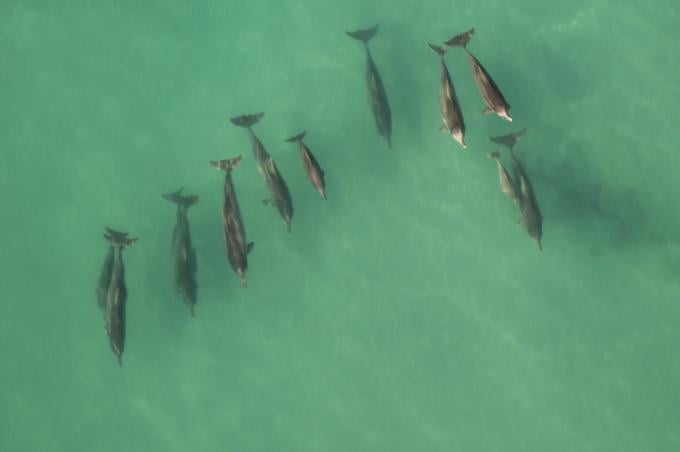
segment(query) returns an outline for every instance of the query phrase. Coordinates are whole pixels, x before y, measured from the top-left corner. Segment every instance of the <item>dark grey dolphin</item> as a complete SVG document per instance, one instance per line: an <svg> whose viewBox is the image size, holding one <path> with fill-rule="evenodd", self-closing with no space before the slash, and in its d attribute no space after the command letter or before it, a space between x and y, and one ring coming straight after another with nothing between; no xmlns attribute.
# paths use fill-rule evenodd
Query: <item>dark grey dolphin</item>
<svg viewBox="0 0 680 452"><path fill-rule="evenodd" d="M113 245L110 245L102 267L96 290L99 308L105 313L107 292L109 287L113 270L115 253Z"/></svg>
<svg viewBox="0 0 680 452"><path fill-rule="evenodd" d="M456 36L444 44L449 47L462 47L468 56L469 62L471 66L475 82L484 101L487 106L483 112L485 114L495 113L500 117L508 121L512 121L509 111L510 107L500 90L488 72L479 61L466 47L474 32L474 29Z"/></svg>
<svg viewBox="0 0 680 452"><path fill-rule="evenodd" d="M251 138L252 148L260 173L265 181L271 197L265 203L275 205L278 209L281 216L287 228L288 232L291 232L291 222L293 213L292 200L286 184L262 143L252 131L252 126L256 123L263 117L264 113L257 113L235 117L231 119L232 123L238 126L247 128Z"/></svg>
<svg viewBox="0 0 680 452"><path fill-rule="evenodd" d="M444 47L428 44L440 57L440 96L439 96L441 115L443 123L443 128L458 142L466 149L466 145L464 139L465 129L465 125L462 112L449 71L444 61L445 49Z"/></svg>
<svg viewBox="0 0 680 452"><path fill-rule="evenodd" d="M300 156L306 173L311 183L324 200L326 200L325 187L325 172L321 167L313 154L303 141L303 140L307 132L301 132L301 133L286 140L288 142L299 143L300 149Z"/></svg>
<svg viewBox="0 0 680 452"><path fill-rule="evenodd" d="M224 184L224 201L222 209L223 230L225 243L228 259L233 269L240 278L243 287L247 287L247 281L246 277L248 266L248 255L252 250L254 246L254 242L247 242L245 230L238 202L232 181L231 171L241 162L241 155L235 158L216 161L210 161L211 165L226 172Z"/></svg>
<svg viewBox="0 0 680 452"><path fill-rule="evenodd" d="M247 128L251 140L252 150L259 168L261 168L264 163L269 156L262 143L252 130L252 126L260 121L260 120L264 115L263 111L262 113L242 115L230 119L233 124L237 126Z"/></svg>
<svg viewBox="0 0 680 452"><path fill-rule="evenodd" d="M264 204L276 207L287 228L288 233L291 233L291 222L293 214L293 208L292 199L288 188L275 163L271 157L265 162L264 169L264 175L267 186L271 195L271 198L264 200Z"/></svg>
<svg viewBox="0 0 680 452"><path fill-rule="evenodd" d="M198 196L194 195L188 196L182 196L181 189L173 193L161 195L163 198L176 204L177 208L176 221L173 233L172 249L174 254L174 265L175 283L177 291L181 294L185 303L189 309L193 318L194 316L194 310L197 300L197 294L198 286L196 278L197 270L197 264L196 253L192 245L188 215L188 208L198 202Z"/></svg>
<svg viewBox="0 0 680 452"><path fill-rule="evenodd" d="M527 230L530 236L535 239L542 252L542 224L543 218L531 183L522 166L511 150L510 152L512 165L515 173L515 178L519 187L518 197L520 210L522 214L522 223Z"/></svg>
<svg viewBox="0 0 680 452"><path fill-rule="evenodd" d="M504 166L500 160L500 151L498 150L494 152L486 155L495 160L497 164L500 185L502 190L515 204L519 205L519 198L517 193L517 189L514 182Z"/></svg>
<svg viewBox="0 0 680 452"><path fill-rule="evenodd" d="M106 330L112 350L118 359L119 365L122 365L122 355L124 351L126 328L126 310L127 290L125 282L125 273L122 255L122 250L130 246L136 242L138 238L127 238L127 233L121 233L107 228L107 233L105 237L114 249L114 260L111 272L111 276L106 296L105 308Z"/></svg>
<svg viewBox="0 0 680 452"><path fill-rule="evenodd" d="M506 147L511 150L512 150L514 146L526 132L528 130L525 128L520 131L504 135L492 137L489 137L492 142L502 145Z"/></svg>
<svg viewBox="0 0 680 452"><path fill-rule="evenodd" d="M387 139L389 149L391 147L391 135L392 131L391 118L391 113L386 94L385 88L369 49L368 42L376 35L378 28L378 24L371 28L349 32L346 32L347 35L362 42L364 45L366 57L366 65L365 76L369 97L369 101L379 134Z"/></svg>

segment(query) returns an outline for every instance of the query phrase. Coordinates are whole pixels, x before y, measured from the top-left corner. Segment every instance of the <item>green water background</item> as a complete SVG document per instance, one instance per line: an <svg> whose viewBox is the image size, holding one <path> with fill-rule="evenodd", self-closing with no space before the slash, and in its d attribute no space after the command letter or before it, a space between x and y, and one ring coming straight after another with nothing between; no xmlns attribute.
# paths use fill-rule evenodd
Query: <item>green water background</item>
<svg viewBox="0 0 680 452"><path fill-rule="evenodd" d="M679 338L680 217L677 212L679 61L678 3L674 1L445 1L191 2L187 1L52 2L0 1L0 186L1 192L0 451L450 451L680 451ZM480 114L483 106L462 51L446 55L468 124L467 151L439 132L437 58L424 43L439 42L473 26L478 30L469 47L490 70L511 104L514 124ZM128 287L128 339L122 369L109 348L93 292L107 247L100 234L105 225L129 231L141 240L125 253ZM543 254L517 222L517 210L499 190L495 164L483 155L494 149L487 136L529 127L517 151L532 179L545 217ZM170 243L175 208L158 196L181 186L202 198L189 214L199 261L199 301L193 320L173 288ZM209 167L207 160L245 155L234 177L249 238L257 244L250 259L249 288L241 289L225 258L220 219L222 175ZM296 211L290 237L274 211L260 204L267 194L252 157L246 132L229 124L229 116L266 111L255 130L274 157L293 194ZM365 97L363 50L343 32L376 23L382 27L370 45L385 83L393 113L393 150L377 135ZM323 202L305 179L295 146L282 141L301 130L327 173L328 201Z"/></svg>

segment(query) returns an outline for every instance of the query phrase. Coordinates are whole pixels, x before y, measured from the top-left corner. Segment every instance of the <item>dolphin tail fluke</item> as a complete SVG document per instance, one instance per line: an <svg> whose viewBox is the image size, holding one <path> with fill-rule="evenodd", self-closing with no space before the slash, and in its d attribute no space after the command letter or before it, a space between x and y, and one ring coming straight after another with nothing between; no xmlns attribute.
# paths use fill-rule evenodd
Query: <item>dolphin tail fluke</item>
<svg viewBox="0 0 680 452"><path fill-rule="evenodd" d="M285 140L287 142L297 143L302 142L306 134L306 131L304 131L292 137Z"/></svg>
<svg viewBox="0 0 680 452"><path fill-rule="evenodd" d="M465 48L472 37L474 33L474 28L467 31L456 36L445 42L445 46L450 47L461 47Z"/></svg>
<svg viewBox="0 0 680 452"><path fill-rule="evenodd" d="M122 232L115 230L112 229L108 227L105 227L105 230L108 235L112 237L121 239L129 235L129 233L127 232Z"/></svg>
<svg viewBox="0 0 680 452"><path fill-rule="evenodd" d="M181 202L182 195L181 194L184 189L184 187L183 187L173 192L169 193L160 195L163 196L161 197L171 202L178 204L182 203Z"/></svg>
<svg viewBox="0 0 680 452"><path fill-rule="evenodd" d="M241 127L249 128L253 125L257 123L263 116L265 112L259 112L261 113L243 115L229 119L235 125Z"/></svg>
<svg viewBox="0 0 680 452"><path fill-rule="evenodd" d="M118 353L117 352L118 364L119 362L119 367L122 367L122 354Z"/></svg>
<svg viewBox="0 0 680 452"><path fill-rule="evenodd" d="M536 240L540 251L543 251L542 243L540 238L537 238Z"/></svg>
<svg viewBox="0 0 680 452"><path fill-rule="evenodd" d="M441 46L433 45L435 44L428 43L428 46L439 55L443 57L445 55L446 51L445 47Z"/></svg>
<svg viewBox="0 0 680 452"><path fill-rule="evenodd" d="M375 36L378 30L379 25L376 25L371 28L359 30L348 32L345 33L352 38L362 41L365 45Z"/></svg>
<svg viewBox="0 0 680 452"><path fill-rule="evenodd" d="M196 195L184 196L180 195L184 188L183 187L178 190L172 193L164 194L161 196L165 199L176 204L186 208L190 207L198 202L199 197Z"/></svg>
<svg viewBox="0 0 680 452"><path fill-rule="evenodd" d="M240 154L238 157L216 161L210 161L211 165L216 168L225 171L230 171L239 165L242 157Z"/></svg>
<svg viewBox="0 0 680 452"><path fill-rule="evenodd" d="M138 238L128 238L128 233L126 232L122 233L105 227L106 231L104 238L113 246L119 246L123 248L126 248L135 244Z"/></svg>

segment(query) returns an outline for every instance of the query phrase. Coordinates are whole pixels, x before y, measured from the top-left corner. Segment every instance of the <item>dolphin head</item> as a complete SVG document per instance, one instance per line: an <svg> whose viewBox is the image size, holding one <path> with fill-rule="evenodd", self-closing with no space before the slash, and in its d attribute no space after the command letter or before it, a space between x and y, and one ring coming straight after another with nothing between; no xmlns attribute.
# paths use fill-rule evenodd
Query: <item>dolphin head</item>
<svg viewBox="0 0 680 452"><path fill-rule="evenodd" d="M240 278L242 287L246 288L247 286L246 270L239 268L237 272Z"/></svg>
<svg viewBox="0 0 680 452"><path fill-rule="evenodd" d="M509 113L508 108L502 108L501 110L497 112L498 116L510 122L514 121L513 120Z"/></svg>
<svg viewBox="0 0 680 452"><path fill-rule="evenodd" d="M457 129L451 132L453 137L464 149L467 148L467 147L465 143L463 132L459 129Z"/></svg>

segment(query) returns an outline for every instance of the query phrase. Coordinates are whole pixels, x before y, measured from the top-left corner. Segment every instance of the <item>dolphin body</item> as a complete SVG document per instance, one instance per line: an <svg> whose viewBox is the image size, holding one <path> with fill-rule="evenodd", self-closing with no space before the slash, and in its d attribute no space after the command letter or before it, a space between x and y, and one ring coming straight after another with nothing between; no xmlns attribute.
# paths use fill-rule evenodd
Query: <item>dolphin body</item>
<svg viewBox="0 0 680 452"><path fill-rule="evenodd" d="M127 290L125 280L125 273L122 255L122 250L134 244L139 239L135 238L128 238L126 233L115 231L107 227L105 237L109 242L114 251L113 264L111 267L111 274L105 301L104 310L106 329L112 351L117 356L119 364L122 366L122 355L124 351L126 328L126 312Z"/></svg>
<svg viewBox="0 0 680 452"><path fill-rule="evenodd" d="M391 137L392 131L391 116L391 112L387 98L385 88L368 46L368 42L376 35L379 25L373 27L368 29L346 32L347 35L362 42L364 45L366 57L366 63L365 76L368 92L369 101L377 128L379 134L387 140L388 147L391 148Z"/></svg>
<svg viewBox="0 0 680 452"><path fill-rule="evenodd" d="M173 193L161 195L163 198L177 205L176 223L173 232L172 249L174 256L174 272L176 289L181 294L184 301L190 311L192 317L195 317L195 306L197 302L197 296L198 286L196 278L197 270L197 264L196 253L192 245L188 215L188 209L198 201L198 196L182 196L181 189Z"/></svg>
<svg viewBox="0 0 680 452"><path fill-rule="evenodd" d="M252 126L258 122L263 117L264 113L242 115L237 117L231 118L231 122L236 125L247 129L251 138L252 148L260 173L264 179L270 194L270 198L262 202L268 205L272 205L276 206L285 225L289 233L291 232L291 223L294 210L293 209L292 198L286 184L277 167L259 139L252 131Z"/></svg>
<svg viewBox="0 0 680 452"><path fill-rule="evenodd" d="M444 61L445 47L428 44L440 57L440 94L439 98L441 114L443 124L442 129L446 130L463 148L467 147L464 140L465 129L465 125L462 112L449 71Z"/></svg>
<svg viewBox="0 0 680 452"><path fill-rule="evenodd" d="M247 242L245 229L236 195L232 181L231 171L241 162L241 155L239 157L210 162L213 167L225 171L224 192L224 201L222 209L223 230L227 256L233 270L239 277L243 287L247 287L247 281L246 277L248 266L248 255L252 250L254 246L254 242Z"/></svg>
<svg viewBox="0 0 680 452"><path fill-rule="evenodd" d="M529 234L537 243L540 250L542 251L542 226L543 218L531 183L522 166L511 150L510 152L512 165L515 173L515 177L519 186L518 203L522 216L522 221L523 225L527 230Z"/></svg>
<svg viewBox="0 0 680 452"><path fill-rule="evenodd" d="M288 142L299 143L300 151L300 156L306 173L310 182L324 200L326 200L325 185L325 173L309 148L302 142L307 132L303 132L286 140Z"/></svg>
<svg viewBox="0 0 680 452"><path fill-rule="evenodd" d="M467 45L474 33L474 28L454 37L444 44L448 47L462 47L466 53L473 73L473 77L480 93L487 107L483 111L484 115L493 113L506 120L511 122L512 118L509 113L510 105L508 104L500 90L488 72L476 57L467 49Z"/></svg>

